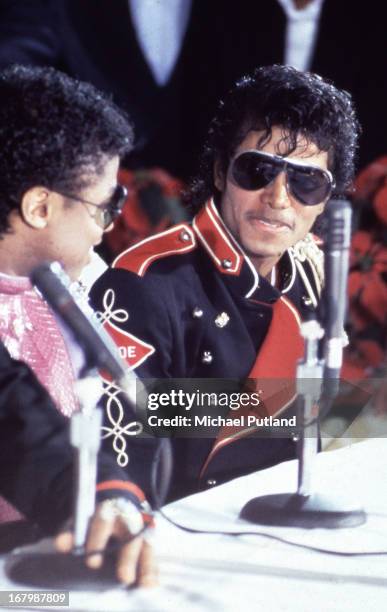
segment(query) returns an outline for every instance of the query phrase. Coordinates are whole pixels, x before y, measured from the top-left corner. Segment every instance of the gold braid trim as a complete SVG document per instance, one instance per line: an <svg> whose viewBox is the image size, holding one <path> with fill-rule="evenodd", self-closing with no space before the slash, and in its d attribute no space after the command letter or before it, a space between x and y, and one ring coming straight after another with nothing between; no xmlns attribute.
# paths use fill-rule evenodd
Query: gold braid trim
<svg viewBox="0 0 387 612"><path fill-rule="evenodd" d="M304 239L297 242L294 246L289 249L295 259L301 263L305 262L307 260L311 267L319 296L321 295L321 291L324 285L324 256L323 252L316 243L315 239L311 233L308 233Z"/></svg>

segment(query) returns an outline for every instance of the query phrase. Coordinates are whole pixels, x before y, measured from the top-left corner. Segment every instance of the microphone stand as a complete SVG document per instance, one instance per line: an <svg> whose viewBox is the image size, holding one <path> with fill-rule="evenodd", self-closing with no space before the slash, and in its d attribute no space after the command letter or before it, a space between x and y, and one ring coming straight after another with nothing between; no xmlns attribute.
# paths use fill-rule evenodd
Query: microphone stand
<svg viewBox="0 0 387 612"><path fill-rule="evenodd" d="M97 459L100 446L102 418L102 410L96 406L101 390L96 371L87 369L78 381L75 386L81 409L71 417L70 430L70 442L75 449L76 457L76 484L74 518L74 554L83 554L89 521L95 511L95 494L97 479Z"/></svg>
<svg viewBox="0 0 387 612"><path fill-rule="evenodd" d="M86 538L90 520L94 513L95 505L97 474L97 461L101 437L102 411L97 405L102 389L96 370L86 359L86 364L82 370L75 385L75 389L80 405L79 411L71 416L70 425L70 442L75 450L74 481L74 506L73 547L70 553L66 554L49 550L45 553L35 549L26 552L21 549L11 554L7 561L7 573L11 579L20 584L25 584L30 587L56 589L80 589L101 590L114 587L117 583L115 568L115 555L105 554L104 564L97 570L92 570L85 565L84 555Z"/></svg>
<svg viewBox="0 0 387 612"><path fill-rule="evenodd" d="M51 306L59 315L72 333L83 352L84 365L75 384L75 391L79 401L79 411L71 416L70 425L70 442L75 450L74 481L74 507L73 548L69 554L54 552L17 552L9 558L7 571L11 578L18 582L31 586L53 588L91 588L92 590L112 587L117 584L113 555L105 555L104 565L96 571L86 567L83 557L89 522L95 511L98 454L101 441L101 430L103 411L97 405L103 391L96 365L105 366L107 370L116 369L111 373L117 375L118 382L129 401L133 402L136 396L137 380L117 355L111 360L111 345L99 329L88 322L87 315L79 309L68 290L72 282L57 262L34 269L34 282ZM73 306L77 310L76 317L70 318ZM92 347L95 336L99 344ZM83 329L84 334L79 341L79 334ZM58 299L59 309L55 300Z"/></svg>
<svg viewBox="0 0 387 612"><path fill-rule="evenodd" d="M319 413L327 414L339 390L339 381L342 359L342 336L345 317L351 211L348 203L344 200L332 200L327 207L330 217L330 249L326 258L326 276L330 277L325 287L325 299L328 306L325 315L326 338L324 348L324 359L319 359L319 343L325 332L317 320L309 320L301 325L301 334L305 341L304 357L297 364L297 399L298 415L301 421L301 432L297 444L298 466L298 486L296 492L257 497L249 501L240 511L240 518L257 524L312 528L320 527L331 528L353 527L363 524L366 520L366 515L363 509L351 501L341 496L315 493L312 486L313 464L319 448Z"/></svg>
<svg viewBox="0 0 387 612"><path fill-rule="evenodd" d="M301 333L305 342L305 352L304 359L299 361L297 367L297 378L296 382L298 410L298 417L303 421L300 436L297 441L298 469L298 483L297 494L303 497L310 497L312 490L312 480L314 463L318 450L319 429L318 424L318 405L322 390L323 363L318 357L318 342L324 333L317 320L311 320L301 325Z"/></svg>
<svg viewBox="0 0 387 612"><path fill-rule="evenodd" d="M365 512L353 502L344 498L326 494L314 493L312 484L313 468L319 445L319 409L322 404L327 408L335 397L325 391L323 383L324 361L318 358L318 344L324 332L317 320L311 320L302 324L301 332L305 340L305 357L299 361L297 368L297 394L298 414L302 419L300 436L297 442L298 466L298 486L296 492L270 495L253 498L241 509L240 518L253 523L264 525L312 528L320 527L327 528L336 528L353 527L363 524L366 520Z"/></svg>
<svg viewBox="0 0 387 612"><path fill-rule="evenodd" d="M68 327L74 338L82 350L84 360L84 364L75 383L75 390L79 403L79 410L71 416L70 425L70 442L75 450L75 461L74 480L75 487L74 510L74 534L73 555L83 555L89 523L95 509L95 495L97 480L97 460L101 437L101 429L103 414L101 409L97 405L103 391L97 368L98 362L97 347L90 344L90 336L84 336L82 321L86 314L81 306L81 299L76 302L70 292L71 280L58 262L54 262L36 268L32 274L32 280L45 297L50 305L59 315L66 326L72 323L73 327ZM80 316L69 318L71 307L75 308ZM103 340L98 348L102 352L106 349Z"/></svg>
<svg viewBox="0 0 387 612"><path fill-rule="evenodd" d="M32 280L52 308L60 317L83 351L85 364L75 385L81 409L71 417L70 432L70 441L76 452L74 519L74 546L70 554L51 552L17 552L8 559L7 574L17 582L31 586L54 588L87 588L102 590L117 584L113 555L105 555L104 565L96 571L86 567L83 557L89 521L94 514L97 473L97 461L100 441L102 410L96 406L103 389L97 379L97 368L107 372L122 390L130 405L138 407L139 421L144 419L147 392L143 384L128 368L119 356L117 348L105 331L90 320L90 315L80 309L69 292L70 280L56 261L51 264L44 264L33 271ZM152 481L157 503L161 506L167 493L171 475L171 448L169 438L160 442L152 469ZM157 470L160 464L160 490L156 492L156 482L159 476ZM137 401L139 390L142 400Z"/></svg>

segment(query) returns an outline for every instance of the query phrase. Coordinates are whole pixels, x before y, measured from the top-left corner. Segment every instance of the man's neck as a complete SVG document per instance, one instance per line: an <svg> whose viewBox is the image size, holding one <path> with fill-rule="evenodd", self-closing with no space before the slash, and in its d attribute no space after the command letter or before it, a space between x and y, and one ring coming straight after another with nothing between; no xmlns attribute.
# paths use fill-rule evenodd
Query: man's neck
<svg viewBox="0 0 387 612"><path fill-rule="evenodd" d="M270 257L260 257L253 255L249 255L249 259L250 259L259 276L264 277L270 280L272 271L273 269L279 261L281 259L282 255Z"/></svg>

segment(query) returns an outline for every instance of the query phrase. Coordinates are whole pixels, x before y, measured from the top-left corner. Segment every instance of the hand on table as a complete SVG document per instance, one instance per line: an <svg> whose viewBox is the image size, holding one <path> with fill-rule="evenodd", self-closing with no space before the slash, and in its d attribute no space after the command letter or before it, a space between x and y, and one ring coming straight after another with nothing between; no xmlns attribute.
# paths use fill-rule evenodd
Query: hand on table
<svg viewBox="0 0 387 612"><path fill-rule="evenodd" d="M157 568L151 546L142 535L136 536L142 528L142 518L140 513L133 505L128 519L128 514L123 511L117 509L117 500L108 500L98 504L90 523L85 548L87 552L105 549L111 537L114 536L121 544L117 560L116 573L118 580L127 585L134 585L148 587L157 585ZM55 539L55 548L61 552L71 552L73 545L73 533L68 530L59 534ZM103 553L96 553L86 557L85 561L88 567L95 569L100 568L103 562ZM128 504L132 504L124 500Z"/></svg>

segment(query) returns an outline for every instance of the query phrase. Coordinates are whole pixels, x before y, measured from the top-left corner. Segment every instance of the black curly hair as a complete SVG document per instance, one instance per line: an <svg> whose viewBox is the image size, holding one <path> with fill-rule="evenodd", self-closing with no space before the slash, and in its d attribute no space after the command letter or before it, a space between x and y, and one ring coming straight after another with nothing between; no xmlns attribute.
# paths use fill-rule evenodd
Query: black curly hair
<svg viewBox="0 0 387 612"><path fill-rule="evenodd" d="M360 129L349 93L338 89L332 84L316 74L301 72L290 66L274 65L257 68L252 75L242 77L228 93L219 105L217 114L210 124L207 141L203 150L198 174L192 181L184 196L186 201L194 211L213 195L216 202L220 194L214 184L213 174L214 164L217 159L222 172L225 177L229 163L239 145L251 129L263 131L260 146L269 140L273 126L282 127L286 135L284 139L288 154L296 149L297 140L300 136L313 143L322 151L328 151L328 166L336 181L335 195L343 195L353 181L355 157Z"/></svg>
<svg viewBox="0 0 387 612"><path fill-rule="evenodd" d="M19 207L23 194L32 187L41 185L54 190L75 192L88 186L87 175L99 174L107 160L117 155L121 158L132 150L133 132L125 114L106 96L87 83L79 82L52 68L43 68L15 65L2 70L0 77L0 235L9 230L9 216L11 211Z"/></svg>

